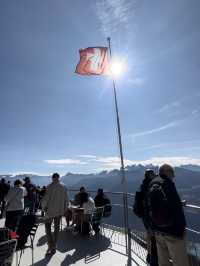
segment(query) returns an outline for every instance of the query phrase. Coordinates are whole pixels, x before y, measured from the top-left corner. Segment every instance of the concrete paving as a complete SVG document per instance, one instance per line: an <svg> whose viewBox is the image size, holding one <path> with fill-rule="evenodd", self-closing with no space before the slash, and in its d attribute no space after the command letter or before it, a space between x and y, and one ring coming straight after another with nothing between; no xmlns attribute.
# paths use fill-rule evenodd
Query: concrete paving
<svg viewBox="0 0 200 266"><path fill-rule="evenodd" d="M109 266L113 265L118 266L127 265L127 257L125 253L124 237L123 233L118 232L114 229L108 228L110 229L105 228L99 236L91 236L87 237L79 235L74 236L71 231L66 231L65 227L60 233L58 242L57 251L53 256L45 257L47 246L45 232L43 223L38 228L35 239L34 244L34 266L43 266L47 265L56 266L58 265L63 266L73 265L80 266L85 264L89 264L91 266L103 265L104 266ZM132 243L132 266L137 265L146 265L143 261L147 252L142 248L135 244L137 243ZM21 262L20 266L27 266L31 265L31 249L26 249L22 256ZM13 265L16 265L16 256L15 254ZM2 219L0 225L2 228Z"/></svg>

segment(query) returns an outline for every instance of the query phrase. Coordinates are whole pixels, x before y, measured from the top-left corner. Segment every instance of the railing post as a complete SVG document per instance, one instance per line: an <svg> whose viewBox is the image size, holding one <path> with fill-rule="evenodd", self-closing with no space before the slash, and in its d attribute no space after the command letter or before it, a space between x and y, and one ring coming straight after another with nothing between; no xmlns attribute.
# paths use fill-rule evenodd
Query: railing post
<svg viewBox="0 0 200 266"><path fill-rule="evenodd" d="M132 259L131 244L131 231L129 227L128 230L128 252L127 256L128 254L127 266L131 266L132 264Z"/></svg>

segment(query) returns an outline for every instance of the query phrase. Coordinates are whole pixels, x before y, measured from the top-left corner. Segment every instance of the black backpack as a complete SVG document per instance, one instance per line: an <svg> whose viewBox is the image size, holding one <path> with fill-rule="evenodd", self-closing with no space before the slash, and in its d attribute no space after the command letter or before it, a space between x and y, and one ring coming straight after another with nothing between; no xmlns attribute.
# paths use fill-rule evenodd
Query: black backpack
<svg viewBox="0 0 200 266"><path fill-rule="evenodd" d="M149 185L147 197L148 206L149 214L152 224L157 226L160 227L167 227L172 225L172 217L170 209L171 209L170 206L168 198L163 188L163 185L164 181L160 177L156 182L154 181Z"/></svg>
<svg viewBox="0 0 200 266"><path fill-rule="evenodd" d="M133 211L137 217L138 216L139 218L143 218L144 216L144 193L141 191L137 191L135 195L135 198L133 207Z"/></svg>

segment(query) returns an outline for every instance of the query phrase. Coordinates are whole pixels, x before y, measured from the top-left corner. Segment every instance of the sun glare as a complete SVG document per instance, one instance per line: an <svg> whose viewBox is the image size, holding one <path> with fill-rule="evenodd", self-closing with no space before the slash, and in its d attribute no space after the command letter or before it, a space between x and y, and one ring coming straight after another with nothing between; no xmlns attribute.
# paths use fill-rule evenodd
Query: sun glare
<svg viewBox="0 0 200 266"><path fill-rule="evenodd" d="M122 75L124 73L125 69L125 63L121 60L117 59L113 59L115 60L112 60L110 67L111 71L111 74L116 77L118 77Z"/></svg>

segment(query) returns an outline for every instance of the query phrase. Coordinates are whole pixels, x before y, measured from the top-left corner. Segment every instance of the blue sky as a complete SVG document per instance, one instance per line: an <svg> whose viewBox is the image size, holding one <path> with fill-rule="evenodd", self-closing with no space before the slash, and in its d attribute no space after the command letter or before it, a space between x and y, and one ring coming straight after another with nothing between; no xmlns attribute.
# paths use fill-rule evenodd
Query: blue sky
<svg viewBox="0 0 200 266"><path fill-rule="evenodd" d="M151 162L160 164L166 160L176 165L183 163L193 163L200 164L200 108L199 104L200 96L200 54L199 50L200 36L199 26L200 22L199 12L200 4L199 0L149 1L107 0L101 1L89 0L85 1L43 0L28 1L24 0L1 0L0 5L0 30L1 34L0 51L0 124L0 174L21 172L50 173L56 171L63 173L70 171L75 172L93 172L118 167L119 163L115 114L111 80L105 77L87 77L75 75L74 71L79 58L78 49L90 46L106 45L106 37L111 36L113 53L125 59L127 63L126 73L117 82L117 89L124 148L125 164L131 164L137 162L147 163Z"/></svg>

